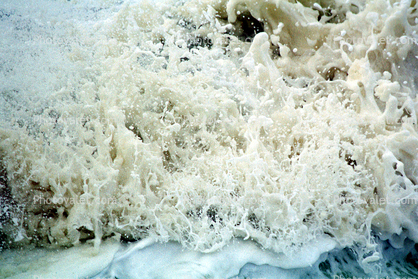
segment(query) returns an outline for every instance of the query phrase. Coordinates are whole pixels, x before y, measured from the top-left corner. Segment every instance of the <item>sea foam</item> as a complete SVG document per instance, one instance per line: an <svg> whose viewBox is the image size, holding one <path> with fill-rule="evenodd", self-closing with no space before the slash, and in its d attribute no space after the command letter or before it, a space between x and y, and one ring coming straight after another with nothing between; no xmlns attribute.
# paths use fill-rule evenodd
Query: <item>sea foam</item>
<svg viewBox="0 0 418 279"><path fill-rule="evenodd" d="M417 184L418 141L416 109L417 11L415 1L390 2L386 1L304 1L296 2L276 0L257 1L243 0L207 1L58 2L46 13L32 13L40 6L33 3L21 5L5 2L1 6L4 46L8 54L2 58L0 145L2 173L2 246L34 245L52 247L67 247L91 241L98 250L102 240L112 237L128 241L150 237L162 242L177 242L194 253L217 252L236 239L252 240L265 249L289 255L318 239L329 237L340 247L359 247L357 257L365 265L382 257L376 245L377 237L400 248L406 240L418 241Z"/></svg>

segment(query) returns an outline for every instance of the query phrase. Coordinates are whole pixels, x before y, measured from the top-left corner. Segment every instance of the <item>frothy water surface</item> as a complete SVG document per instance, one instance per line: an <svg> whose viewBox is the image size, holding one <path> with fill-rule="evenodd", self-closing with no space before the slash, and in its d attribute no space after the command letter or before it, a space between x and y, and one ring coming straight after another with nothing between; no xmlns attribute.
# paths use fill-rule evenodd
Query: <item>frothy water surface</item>
<svg viewBox="0 0 418 279"><path fill-rule="evenodd" d="M409 275L417 265L414 244L418 242L418 151L416 78L418 13L416 1L319 1L247 0L157 1L39 1L3 1L0 5L1 45L0 70L0 112L1 196L0 235L3 249L34 246L52 248L93 246L97 254L104 239L131 241L144 239L126 261L117 261L118 255L107 270L122 268L126 278L136 273L135 264L147 253L165 253L173 256L174 270L178 270L177 254L184 248L186 261L199 275L217 278L249 274L254 267L266 264L265 268L298 268L301 275L312 264L317 263L318 274L386 274L377 267ZM399 263L388 266L384 247L390 247L391 259L399 257ZM351 258L340 273L336 263L346 256ZM223 272L221 265L229 258L236 258ZM150 272L149 279L169 275ZM242 250L253 251L244 257L236 256ZM326 238L326 245L314 246ZM161 244L143 245L152 240Z"/></svg>

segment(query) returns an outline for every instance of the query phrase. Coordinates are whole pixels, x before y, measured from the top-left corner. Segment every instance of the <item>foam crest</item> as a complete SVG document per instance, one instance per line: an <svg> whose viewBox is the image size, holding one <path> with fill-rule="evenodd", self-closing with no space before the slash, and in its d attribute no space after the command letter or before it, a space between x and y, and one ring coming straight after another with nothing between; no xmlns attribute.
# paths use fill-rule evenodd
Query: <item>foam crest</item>
<svg viewBox="0 0 418 279"><path fill-rule="evenodd" d="M112 10L102 3L105 14L92 25L85 19L77 19L71 27L64 27L72 46L61 48L58 42L52 45L71 67L62 69L68 79L46 78L51 84L46 93L42 91L42 79L30 79L42 106L31 100L27 84L3 84L2 101L8 112L1 125L0 148L7 181L2 187L14 198L8 202L12 209L2 225L12 244L29 243L44 245L71 246L89 240L98 248L102 239L112 237L133 240L150 236L161 241L176 241L196 251L215 252L237 238L250 239L278 253L290 253L327 234L341 247L356 245L366 247L359 258L371 261L376 257L372 229L400 244L406 237L418 242L417 185L418 135L416 125L416 84L412 73L402 79L404 66L414 69L416 45L402 43L416 37L416 8L410 0L394 4L385 1L303 2L231 0L152 4L146 1L125 3ZM41 72L54 77L63 77L53 68L43 68ZM22 96L21 101L8 97L12 89ZM11 16L6 19L10 24L20 20ZM70 19L55 19L64 26ZM42 27L34 27L34 32L42 33ZM21 62L11 62L18 70ZM50 63L42 56L43 66Z"/></svg>

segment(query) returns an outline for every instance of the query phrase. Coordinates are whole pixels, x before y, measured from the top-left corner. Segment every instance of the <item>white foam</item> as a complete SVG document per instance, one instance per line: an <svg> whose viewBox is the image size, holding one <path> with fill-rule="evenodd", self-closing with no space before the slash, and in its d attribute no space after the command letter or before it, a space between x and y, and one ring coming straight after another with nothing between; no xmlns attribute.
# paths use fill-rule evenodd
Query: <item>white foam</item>
<svg viewBox="0 0 418 279"><path fill-rule="evenodd" d="M35 12L39 5L31 2L25 6L4 2L1 23L6 31L0 35L7 53L2 64L1 102L0 151L7 174L8 190L24 211L14 210L2 228L16 244L34 243L49 246L70 246L93 237L97 249L102 239L114 235L136 239L152 236L161 241L175 241L194 251L206 252L219 250L236 238L251 239L267 249L283 254L329 234L341 246L363 245L365 262L375 259L372 228L393 239L400 246L406 237L418 241L417 199L418 161L417 104L415 74L417 46L407 41L416 37L415 11L407 1L394 5L386 1L363 2L351 1L321 2L319 7L308 2L230 0L176 2L82 2L56 2L54 8L45 13ZM250 41L241 21L259 20L266 27ZM45 45L34 39L47 40Z"/></svg>
<svg viewBox="0 0 418 279"><path fill-rule="evenodd" d="M154 278L218 278L231 278L240 274L240 271L246 264L251 263L257 265L268 265L287 269L305 267L313 265L322 253L332 250L336 245L335 241L328 237L324 237L308 243L308 245L290 255L279 254L263 249L255 243L250 241L235 240L218 251L211 253L202 253L194 251L186 250L178 243L173 242L163 243L155 243L154 239L143 240L131 246L124 251L117 254L109 267L94 278L112 277L123 278L139 278L143 279Z"/></svg>

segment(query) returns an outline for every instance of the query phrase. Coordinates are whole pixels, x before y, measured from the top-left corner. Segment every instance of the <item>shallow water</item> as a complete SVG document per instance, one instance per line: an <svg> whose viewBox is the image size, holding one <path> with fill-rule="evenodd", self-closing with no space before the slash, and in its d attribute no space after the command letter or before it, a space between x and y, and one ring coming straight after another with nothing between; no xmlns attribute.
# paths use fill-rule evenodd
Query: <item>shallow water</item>
<svg viewBox="0 0 418 279"><path fill-rule="evenodd" d="M379 248L383 255L382 259L369 266L367 271L358 263L357 255L353 249L336 248L327 253L320 253L326 250L331 249L335 243L326 239L312 242L306 249L294 254L290 257L263 249L254 242L237 239L214 253L202 253L185 249L178 243L173 242L163 243L156 243L154 239L147 239L134 243L121 245L116 241L105 241L97 252L91 245L82 245L66 249L39 249L5 250L0 255L0 269L2 278L41 278L45 279L62 278L209 278L261 278L266 279L283 278L415 278L418 274L416 261L418 252L412 241L407 241L402 249L395 249L386 242L379 243Z"/></svg>
<svg viewBox="0 0 418 279"><path fill-rule="evenodd" d="M118 253L108 267L93 278L239 278L351 278L357 277L376 278L415 278L418 274L416 262L417 251L412 242L408 242L403 249L394 249L386 243L379 243L385 257L366 271L358 264L355 253L349 249L331 249L336 244L329 239L322 239L311 243L301 251L290 256L286 256L262 249L253 242L248 241L236 240L217 252L206 254L185 250L180 244L171 242L163 244L155 243L151 240L144 240L128 247ZM329 249L330 253L321 253Z"/></svg>
<svg viewBox="0 0 418 279"><path fill-rule="evenodd" d="M297 3L279 0L125 1L40 1L1 1L0 6L1 43L0 70L0 125L1 207L0 224L3 253L14 246L29 250L33 246L53 249L80 245L88 250L92 244L97 254L104 239L128 241L151 239L174 246L168 250L186 249L191 256L211 259L212 267L224 261L228 245L241 239L276 254L271 260L286 259L280 264L266 262L265 270L298 267L293 276L307 273L346 276L353 274L386 274L375 269L378 262L389 273L405 265L405 274L414 276L415 250L407 245L418 242L418 201L417 67L417 3L413 1L302 1ZM253 255L235 263L231 274L210 267L215 277L247 276L254 268ZM386 244L398 262L389 268L383 248ZM316 252L312 243L325 238L333 241ZM297 267L292 257L308 250ZM338 262L346 256L350 258L348 265ZM307 267L317 262L316 272Z"/></svg>

